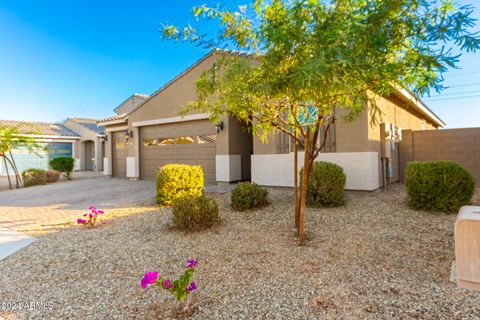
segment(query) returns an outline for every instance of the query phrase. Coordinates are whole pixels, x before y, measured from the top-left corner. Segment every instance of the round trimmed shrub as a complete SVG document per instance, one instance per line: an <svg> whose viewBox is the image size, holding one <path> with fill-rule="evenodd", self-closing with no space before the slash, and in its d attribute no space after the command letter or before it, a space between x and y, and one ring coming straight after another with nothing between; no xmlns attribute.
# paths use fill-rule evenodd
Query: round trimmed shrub
<svg viewBox="0 0 480 320"><path fill-rule="evenodd" d="M60 172L65 175L65 177L69 180L71 180L71 173L73 172L74 164L74 159L70 157L57 157L51 160L50 161L50 166L55 170Z"/></svg>
<svg viewBox="0 0 480 320"><path fill-rule="evenodd" d="M239 211L244 211L249 209L260 208L266 206L270 204L268 197L268 191L264 188L255 183L245 182L241 182L232 190L231 195L231 204L233 209Z"/></svg>
<svg viewBox="0 0 480 320"><path fill-rule="evenodd" d="M188 196L177 198L173 201L172 211L173 215L173 224L176 228L191 230L199 230L208 228L220 222L218 205L215 200L204 195L199 196Z"/></svg>
<svg viewBox="0 0 480 320"><path fill-rule="evenodd" d="M336 164L324 161L314 161L307 189L307 205L314 207L333 207L340 206L345 204L345 191L346 176L343 171L342 167ZM300 182L303 172L303 167L300 173Z"/></svg>
<svg viewBox="0 0 480 320"><path fill-rule="evenodd" d="M461 206L470 204L474 193L475 187L474 180L470 173L459 164L449 161L433 161L431 162L410 162L407 164L406 175L407 203L413 208L428 211L433 211L451 213L457 213Z"/></svg>
<svg viewBox="0 0 480 320"><path fill-rule="evenodd" d="M58 181L60 177L60 172L59 172L55 170L49 170L46 172L47 176L47 182L50 183L54 183Z"/></svg>
<svg viewBox="0 0 480 320"><path fill-rule="evenodd" d="M157 174L156 181L156 187L157 203L161 205L170 205L175 199L187 196L201 196L204 192L204 174L201 166L195 166L179 164L169 164L160 168Z"/></svg>
<svg viewBox="0 0 480 320"><path fill-rule="evenodd" d="M38 185L43 185L47 184L47 173L45 170L37 169L27 169L22 173L23 183L24 187L28 187Z"/></svg>

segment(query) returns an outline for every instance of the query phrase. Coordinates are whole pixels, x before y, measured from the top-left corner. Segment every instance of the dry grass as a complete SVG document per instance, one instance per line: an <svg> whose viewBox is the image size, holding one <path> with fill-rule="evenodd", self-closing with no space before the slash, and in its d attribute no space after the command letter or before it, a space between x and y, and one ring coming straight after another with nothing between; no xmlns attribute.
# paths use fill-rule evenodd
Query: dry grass
<svg viewBox="0 0 480 320"><path fill-rule="evenodd" d="M54 303L53 310L10 312L0 311L0 315L9 318L72 318L93 319L116 318L169 318L186 316L175 313L175 302L159 290L142 291L138 282L147 270L158 270L164 275L177 275L188 258L196 257L200 263L196 278L199 288L195 298L199 304L191 317L196 319L277 318L379 319L392 318L430 319L477 318L480 313L480 294L456 288L449 280L451 264L454 259L453 227L455 215L432 214L411 210L404 205L405 194L402 186L396 185L387 193L349 193L347 206L333 209L309 209L306 216L307 246L297 247L292 230L292 193L285 190L271 190L272 206L256 211L236 213L230 210L228 194L216 196L221 208L222 226L205 231L190 234L170 228L170 210L146 206L120 210L117 217L97 228L89 230L73 227L45 235L32 245L0 262L0 283L2 301L48 301Z"/></svg>

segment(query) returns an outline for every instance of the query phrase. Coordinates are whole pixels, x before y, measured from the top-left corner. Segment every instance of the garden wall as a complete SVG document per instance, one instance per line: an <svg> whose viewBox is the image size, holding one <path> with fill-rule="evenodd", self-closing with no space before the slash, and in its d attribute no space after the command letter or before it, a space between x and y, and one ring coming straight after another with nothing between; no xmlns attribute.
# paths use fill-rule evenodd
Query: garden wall
<svg viewBox="0 0 480 320"><path fill-rule="evenodd" d="M477 185L480 185L480 128L463 128L461 129L429 130L418 130L420 131L404 130L402 133L403 137L402 141L399 145L399 159L400 181L404 183L406 166L409 161L423 161L446 160L453 161L460 164L466 168L474 178Z"/></svg>

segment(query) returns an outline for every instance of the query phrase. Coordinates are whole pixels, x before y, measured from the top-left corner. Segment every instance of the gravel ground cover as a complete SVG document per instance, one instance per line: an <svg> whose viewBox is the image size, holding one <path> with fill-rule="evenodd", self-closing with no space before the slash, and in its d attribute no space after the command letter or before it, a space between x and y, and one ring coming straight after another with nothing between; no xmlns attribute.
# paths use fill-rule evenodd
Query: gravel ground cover
<svg viewBox="0 0 480 320"><path fill-rule="evenodd" d="M308 209L306 216L307 244L301 248L296 245L292 227L292 194L288 190L270 189L272 206L256 211L235 213L229 209L229 194L215 195L221 206L222 225L209 230L195 233L185 233L171 228L170 209L145 204L111 211L113 219L89 231L78 227L69 227L41 236L36 243L0 262L0 301L52 302L52 309L12 311L0 310L0 318L11 319L125 319L176 318L189 317L193 319L468 319L478 319L480 315L480 293L457 288L449 279L454 254L453 227L455 216L414 211L405 206L404 186L396 185L387 193L349 193L347 206L331 209ZM146 271L156 270L165 275L178 276L188 258L197 258L200 264L194 278L199 287L194 297L194 313L187 315L176 312L175 301L160 290L143 290L138 283Z"/></svg>

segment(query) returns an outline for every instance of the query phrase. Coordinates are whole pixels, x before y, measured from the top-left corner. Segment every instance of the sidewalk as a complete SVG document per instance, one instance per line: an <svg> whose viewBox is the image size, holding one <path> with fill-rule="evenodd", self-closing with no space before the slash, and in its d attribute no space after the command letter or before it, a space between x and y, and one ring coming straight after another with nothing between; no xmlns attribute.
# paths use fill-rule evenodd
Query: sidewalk
<svg viewBox="0 0 480 320"><path fill-rule="evenodd" d="M18 232L0 226L0 261L17 251L33 243L37 239L22 234Z"/></svg>

